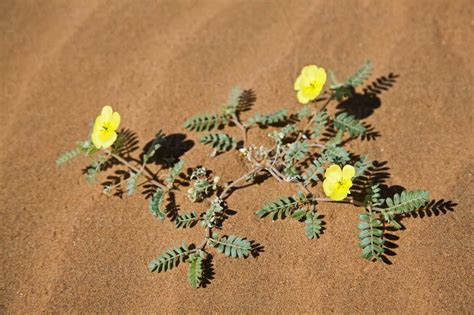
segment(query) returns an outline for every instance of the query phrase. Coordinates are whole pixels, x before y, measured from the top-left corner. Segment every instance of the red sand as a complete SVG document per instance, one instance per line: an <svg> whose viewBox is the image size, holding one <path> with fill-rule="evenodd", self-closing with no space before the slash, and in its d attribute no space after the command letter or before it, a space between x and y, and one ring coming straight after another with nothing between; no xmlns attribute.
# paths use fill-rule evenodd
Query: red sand
<svg viewBox="0 0 474 315"><path fill-rule="evenodd" d="M473 290L473 96L473 1L277 1L1 1L0 6L0 70L1 76L0 149L1 274L0 309L1 313L180 312L356 312L465 313L474 311ZM453 212L403 221L407 229L400 232L391 265L370 263L360 259L356 236L357 208L329 205L320 211L326 216L327 230L320 240L308 241L299 222L260 220L253 214L262 204L294 189L269 181L234 193L227 202L238 213L225 222L224 232L247 236L265 246L265 252L255 259L236 260L214 255L215 278L206 289L192 290L186 282L186 268L182 267L165 274L149 274L146 263L169 245L178 244L183 240L200 242L202 230L176 230L174 224L153 219L141 194L122 200L99 195L97 187L88 186L80 174L85 158L59 170L54 163L57 155L87 135L88 125L104 104L109 104L122 114L122 125L135 131L144 145L160 128L166 133L184 132L181 124L190 114L215 110L234 84L254 89L258 97L254 110L266 112L286 106L294 110L299 108L291 85L301 67L312 62L334 70L342 77L354 70L368 57L376 62L373 79L391 72L400 75L393 87L379 95L381 105L367 120L382 135L374 141L355 141L349 149L388 163L392 176L389 182L410 189L422 188L430 190L432 199L457 202ZM184 156L188 166L205 164L226 180L234 179L246 169L234 152L210 161L208 149L198 144ZM258 143L264 140L264 134L251 133L250 138ZM195 141L198 135L187 133Z"/></svg>

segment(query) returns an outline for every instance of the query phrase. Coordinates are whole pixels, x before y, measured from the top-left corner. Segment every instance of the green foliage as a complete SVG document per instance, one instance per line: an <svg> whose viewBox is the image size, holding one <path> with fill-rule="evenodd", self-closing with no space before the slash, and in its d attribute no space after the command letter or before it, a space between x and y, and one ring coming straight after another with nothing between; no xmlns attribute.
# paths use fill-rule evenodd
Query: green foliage
<svg viewBox="0 0 474 315"><path fill-rule="evenodd" d="M312 201L311 199L308 199L306 195L300 192L296 196L292 196L288 197L284 196L273 202L268 203L264 205L265 206L256 212L259 217L263 217L267 215L272 214L273 220L279 219L283 219L293 214L293 212L299 209L306 204Z"/></svg>
<svg viewBox="0 0 474 315"><path fill-rule="evenodd" d="M337 130L349 131L350 136L355 137L360 136L364 134L366 130L365 126L358 120L353 116L346 113L347 112L342 112L335 117L333 122L334 124L334 128Z"/></svg>
<svg viewBox="0 0 474 315"><path fill-rule="evenodd" d="M254 117L249 118L248 122L252 125L258 125L259 127L263 127L273 125L284 122L288 119L287 117L288 109L284 109L268 114L261 114L257 113Z"/></svg>
<svg viewBox="0 0 474 315"><path fill-rule="evenodd" d="M363 213L359 215L360 222L357 228L360 230L359 237L360 242L359 243L360 248L362 249L361 256L367 260L380 259L380 255L384 252L383 246L383 223L379 219L375 218L373 214L369 213Z"/></svg>
<svg viewBox="0 0 474 315"><path fill-rule="evenodd" d="M199 202L203 200L208 196L209 196L211 192L217 189L217 183L219 179L218 177L215 177L212 182L208 179L207 170L203 167L199 167L194 169L190 179L193 180L193 186L187 190L189 199L193 202Z"/></svg>
<svg viewBox="0 0 474 315"><path fill-rule="evenodd" d="M231 90L226 104L223 107L223 111L224 115L234 115L239 111L240 97L241 96L243 91L237 86L234 86Z"/></svg>
<svg viewBox="0 0 474 315"><path fill-rule="evenodd" d="M335 74L332 70L328 70L328 77L330 85L330 88L334 90L342 86L342 84L337 81Z"/></svg>
<svg viewBox="0 0 474 315"><path fill-rule="evenodd" d="M319 175L323 174L325 170L324 166L322 165L328 161L327 156L323 155L322 155L312 162L312 163L306 170L302 176L302 178L304 181L304 185L308 185L312 182L316 182L319 181Z"/></svg>
<svg viewBox="0 0 474 315"><path fill-rule="evenodd" d="M82 153L87 156L92 154L96 152L97 150L90 140L85 140L87 141L80 141L76 142L76 148L61 154L56 161L56 165L59 166L64 164L74 158L79 156Z"/></svg>
<svg viewBox="0 0 474 315"><path fill-rule="evenodd" d="M229 257L238 258L246 257L250 254L251 250L251 245L249 241L244 238L232 235L226 236L219 238L217 233L213 233L212 237L208 241L210 245L216 248L219 252L224 254Z"/></svg>
<svg viewBox="0 0 474 315"><path fill-rule="evenodd" d="M203 277L203 269L202 262L203 264L203 259L200 255L194 254L189 257L187 261L189 265L188 266L188 272L187 274L188 282L192 288L198 288L201 284Z"/></svg>
<svg viewBox="0 0 474 315"><path fill-rule="evenodd" d="M327 145L319 157L313 161L311 165L307 168L302 176L305 185L309 185L311 182L315 182L319 181L319 176L323 174L325 170L324 164L329 163L335 163L341 166L345 165L350 159L350 154L344 148L333 145Z"/></svg>
<svg viewBox="0 0 474 315"><path fill-rule="evenodd" d="M184 161L182 160L178 162L174 164L174 165L171 169L169 175L165 178L165 182L169 188L173 187L174 182L181 172L182 169L184 165Z"/></svg>
<svg viewBox="0 0 474 315"><path fill-rule="evenodd" d="M284 159L286 163L291 163L296 160L296 161L300 161L301 160L305 157L309 150L309 145L307 141L296 141L289 144L287 146L288 150L287 148L285 155L284 154Z"/></svg>
<svg viewBox="0 0 474 315"><path fill-rule="evenodd" d="M149 263L148 268L150 272L156 272L158 273L168 271L177 266L181 263L185 262L188 257L190 253L189 246L183 241L181 246L179 246L166 250L164 253L157 257Z"/></svg>
<svg viewBox="0 0 474 315"><path fill-rule="evenodd" d="M409 213L413 211L418 209L424 205L429 201L429 192L422 190L418 190L414 191L404 191L400 194L396 193L392 198L386 198L385 202L388 207L383 210L389 214L396 214Z"/></svg>
<svg viewBox="0 0 474 315"><path fill-rule="evenodd" d="M298 120L303 120L311 116L312 112L312 106L308 105L304 105L298 112L297 115Z"/></svg>
<svg viewBox="0 0 474 315"><path fill-rule="evenodd" d="M127 181L127 191L129 196L133 195L137 187L138 182L138 178L142 175L142 173L138 173L131 171L129 172L130 176Z"/></svg>
<svg viewBox="0 0 474 315"><path fill-rule="evenodd" d="M381 190L379 186L379 184L374 184L366 188L365 203L366 205L371 206L376 206L380 205L384 202L381 198Z"/></svg>
<svg viewBox="0 0 474 315"><path fill-rule="evenodd" d="M324 110L317 113L311 127L311 138L315 138L320 136L325 128L328 122L328 116L329 118L328 111Z"/></svg>
<svg viewBox="0 0 474 315"><path fill-rule="evenodd" d="M59 166L65 163L78 156L82 153L82 150L79 148L75 148L75 149L65 152L60 155L56 161L57 166Z"/></svg>
<svg viewBox="0 0 474 315"><path fill-rule="evenodd" d="M165 213L163 207L162 209L162 204L165 198L165 196L163 192L160 188L157 188L156 192L153 194L149 204L149 208L153 216L154 216L162 220L166 219L165 218Z"/></svg>
<svg viewBox="0 0 474 315"><path fill-rule="evenodd" d="M354 73L348 77L344 84L346 86L351 86L355 88L359 86L366 80L367 80L371 73L373 68L372 66L372 62L368 59L361 68L360 68Z"/></svg>
<svg viewBox="0 0 474 315"><path fill-rule="evenodd" d="M363 175L367 172L369 168L373 166L373 165L372 161L369 160L367 156L361 156L359 161L357 161L354 165L354 167L356 171L354 178L357 178Z"/></svg>
<svg viewBox="0 0 474 315"><path fill-rule="evenodd" d="M200 223L203 227L207 227L212 228L220 225L222 221L223 214L224 208L222 203L223 203L220 199L216 199L211 202L211 206L209 208L204 214Z"/></svg>
<svg viewBox="0 0 474 315"><path fill-rule="evenodd" d="M100 155L97 160L91 162L91 163L86 169L85 175L86 177L86 181L89 183L93 183L97 180L97 176L101 171L103 167L106 163L108 158L104 157L106 156Z"/></svg>
<svg viewBox="0 0 474 315"><path fill-rule="evenodd" d="M177 216L175 222L177 228L184 228L191 227L199 220L197 212L194 209L192 212L183 214L184 215Z"/></svg>
<svg viewBox="0 0 474 315"><path fill-rule="evenodd" d="M335 145L327 145L324 150L322 154L323 155L325 160L331 162L338 164L341 166L345 165L346 163L350 161L350 153L343 148Z"/></svg>
<svg viewBox="0 0 474 315"><path fill-rule="evenodd" d="M354 89L362 84L366 80L367 80L371 73L373 68L371 60L367 60L362 67L348 77L346 81L342 84L338 82L333 72L329 71L328 77L329 77L331 91L332 89L334 93L333 96L339 101L343 99L344 97L348 97L352 96Z"/></svg>
<svg viewBox="0 0 474 315"><path fill-rule="evenodd" d="M322 225L323 223L321 219L319 219L319 214L315 211L311 211L306 213L305 228L305 233L309 240L310 239L319 238L322 232Z"/></svg>
<svg viewBox="0 0 474 315"><path fill-rule="evenodd" d="M147 163L150 158L153 158L157 150L162 146L165 141L165 134L163 134L160 130L155 136L147 152L144 154L143 159L143 164Z"/></svg>
<svg viewBox="0 0 474 315"><path fill-rule="evenodd" d="M196 131L200 132L205 131L209 131L213 129L218 128L228 123L228 119L225 115L215 114L202 114L198 115L192 117L185 122L184 127L190 131Z"/></svg>
<svg viewBox="0 0 474 315"><path fill-rule="evenodd" d="M202 137L201 136L200 142L206 145L210 145L214 148L216 152L223 152L228 151L236 147L237 146L237 142L230 136L226 134L220 133L216 133L214 134L209 134Z"/></svg>
<svg viewBox="0 0 474 315"><path fill-rule="evenodd" d="M297 130L294 124L288 124L288 125L284 127L277 130L275 130L269 133L268 136L275 140L276 144L282 144L286 138L290 137L291 135L297 131Z"/></svg>

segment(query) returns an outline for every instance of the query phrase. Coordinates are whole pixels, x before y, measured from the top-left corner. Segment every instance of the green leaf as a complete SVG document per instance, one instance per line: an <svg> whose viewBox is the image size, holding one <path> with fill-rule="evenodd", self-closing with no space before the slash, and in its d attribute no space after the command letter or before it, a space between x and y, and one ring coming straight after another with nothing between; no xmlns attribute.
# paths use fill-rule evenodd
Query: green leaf
<svg viewBox="0 0 474 315"><path fill-rule="evenodd" d="M284 122L288 119L287 117L288 109L284 109L268 114L261 114L257 113L254 117L249 118L249 123L252 125L257 125L261 127L270 126L268 125L273 125Z"/></svg>
<svg viewBox="0 0 474 315"><path fill-rule="evenodd" d="M329 116L327 110L323 110L323 111L318 112L315 117L311 126L311 138L315 138L319 137L322 133L322 132L326 127L328 120Z"/></svg>
<svg viewBox="0 0 474 315"><path fill-rule="evenodd" d="M372 161L369 160L367 156L361 156L359 161L357 161L354 165L354 167L356 171L354 178L357 178L363 175L367 172L369 168L373 166L373 165Z"/></svg>
<svg viewBox="0 0 474 315"><path fill-rule="evenodd" d="M160 130L155 136L147 152L143 155L143 161L144 165L148 160L154 156L156 152L165 142L166 141L165 134Z"/></svg>
<svg viewBox="0 0 474 315"><path fill-rule="evenodd" d="M230 136L226 134L220 133L216 133L214 134L209 134L202 137L201 136L200 142L206 145L211 145L216 151L217 152L223 152L228 151L236 147L237 146L237 142Z"/></svg>
<svg viewBox="0 0 474 315"><path fill-rule="evenodd" d="M345 112L342 112L334 118L334 128L337 130L348 131L351 136L351 137L355 137L360 136L364 134L366 130L365 126L360 122L354 116L350 115Z"/></svg>
<svg viewBox="0 0 474 315"><path fill-rule="evenodd" d="M92 183L96 181L97 180L97 176L102 170L107 161L107 157L100 155L97 160L93 161L86 169L85 176L86 176L86 180L88 183Z"/></svg>
<svg viewBox="0 0 474 315"><path fill-rule="evenodd" d="M360 231L358 236L360 241L359 240L359 245L362 250L361 257L370 261L375 259L380 260L380 256L384 251L382 247L380 247L383 243L382 237L383 233L382 226L383 226L381 221L375 218L374 214L370 213L363 213L359 215L360 222L357 227Z"/></svg>
<svg viewBox="0 0 474 315"><path fill-rule="evenodd" d="M209 131L215 128L220 127L228 123L228 119L224 115L216 114L203 114L201 115L197 115L190 118L185 122L184 127L185 128L191 131L199 131L197 132L205 131Z"/></svg>
<svg viewBox="0 0 474 315"><path fill-rule="evenodd" d="M170 171L169 175L165 178L165 182L166 182L168 187L170 188L173 187L175 180L180 173L184 165L184 161L182 160L178 162L174 164L174 165Z"/></svg>
<svg viewBox="0 0 474 315"><path fill-rule="evenodd" d="M232 235L226 236L219 238L217 234L214 234L212 238L209 239L209 244L217 249L219 252L224 254L229 257L238 258L246 257L250 254L251 250L251 244L247 239L240 237Z"/></svg>
<svg viewBox="0 0 474 315"><path fill-rule="evenodd" d="M129 196L133 195L137 187L138 182L138 178L143 174L141 173L136 173L132 171L129 172L130 176L127 181L127 191Z"/></svg>
<svg viewBox="0 0 474 315"><path fill-rule="evenodd" d="M231 90L227 100L227 102L223 107L223 111L224 115L235 115L239 110L240 98L243 92L238 86L234 86Z"/></svg>
<svg viewBox="0 0 474 315"><path fill-rule="evenodd" d="M288 197L284 196L277 200L266 204L259 210L256 213L259 217L263 217L269 214L272 214L273 220L280 219L284 219L284 218L292 215L294 211L313 201L302 193L300 193L296 196L292 196Z"/></svg>
<svg viewBox="0 0 474 315"><path fill-rule="evenodd" d="M312 113L312 106L307 105L305 106L304 106L298 111L297 116L298 120L304 120L306 118L310 117Z"/></svg>
<svg viewBox="0 0 474 315"><path fill-rule="evenodd" d="M350 154L348 151L341 147L334 145L327 145L322 153L322 156L323 154L325 160L338 164L341 166L345 165L350 159Z"/></svg>
<svg viewBox="0 0 474 315"><path fill-rule="evenodd" d="M194 209L192 212L188 213L186 213L177 217L176 218L175 223L177 228L182 228L191 227L199 220L197 212Z"/></svg>
<svg viewBox="0 0 474 315"><path fill-rule="evenodd" d="M309 151L309 146L308 142L304 140L305 141L296 141L292 143L287 145L289 147L288 148L285 154L284 159L286 163L292 163L295 161L299 161L303 159Z"/></svg>
<svg viewBox="0 0 474 315"><path fill-rule="evenodd" d="M193 288L198 288L201 284L203 277L203 268L202 263L203 259L201 256L197 255L193 255L189 257L187 261L189 265L188 266L188 282L191 286Z"/></svg>
<svg viewBox="0 0 474 315"><path fill-rule="evenodd" d="M163 191L159 188L158 187L156 191L153 195L150 201L149 208L153 216L157 217L162 220L164 220L165 216L164 209L162 209L162 204L164 200L164 195Z"/></svg>
<svg viewBox="0 0 474 315"><path fill-rule="evenodd" d="M294 211L291 216L293 219L300 220L306 217L307 212L306 209L299 209L295 211Z"/></svg>
<svg viewBox="0 0 474 315"><path fill-rule="evenodd" d="M325 168L324 170L323 164L329 161L330 161L329 157L325 155L322 155L322 156L313 161L311 165L307 168L302 177L304 181L304 185L309 185L312 181L316 183L319 179L319 175L324 173Z"/></svg>
<svg viewBox="0 0 474 315"><path fill-rule="evenodd" d="M159 256L157 257L149 263L148 268L150 272L156 272L158 273L168 271L179 265L180 263L185 262L189 255L189 248L185 242L183 241L181 246L174 247L165 251Z"/></svg>
<svg viewBox="0 0 474 315"><path fill-rule="evenodd" d="M406 214L416 210L425 205L429 200L429 192L422 190L418 190L414 191L403 191L400 195L396 194L391 198L386 198L385 202L387 206L383 211L391 215L400 214L405 213Z"/></svg>
<svg viewBox="0 0 474 315"><path fill-rule="evenodd" d="M360 68L354 73L348 77L344 84L346 86L351 86L355 88L359 86L366 80L367 80L371 73L373 68L371 60L367 60L361 68Z"/></svg>
<svg viewBox="0 0 474 315"><path fill-rule="evenodd" d="M56 161L56 165L59 166L63 164L80 155L82 151L80 148L75 148L75 149L65 152L60 155Z"/></svg>
<svg viewBox="0 0 474 315"><path fill-rule="evenodd" d="M379 186L379 184L374 184L366 188L366 194L364 199L366 205L375 206L381 205L384 202L381 198L381 190Z"/></svg>
<svg viewBox="0 0 474 315"><path fill-rule="evenodd" d="M305 233L309 240L310 239L319 238L322 232L322 223L323 223L321 219L319 219L319 215L316 211L312 211L307 213L305 223Z"/></svg>

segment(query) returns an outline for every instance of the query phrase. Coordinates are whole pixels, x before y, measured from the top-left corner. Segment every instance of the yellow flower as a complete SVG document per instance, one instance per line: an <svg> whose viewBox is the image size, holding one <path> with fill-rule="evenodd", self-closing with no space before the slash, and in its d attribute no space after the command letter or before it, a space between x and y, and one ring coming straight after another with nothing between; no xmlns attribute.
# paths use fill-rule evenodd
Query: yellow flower
<svg viewBox="0 0 474 315"><path fill-rule="evenodd" d="M101 114L96 118L91 138L94 145L97 149L106 148L110 147L117 139L117 135L116 130L118 129L120 122L120 117L119 113L113 111L112 107L108 106L104 106L102 109Z"/></svg>
<svg viewBox="0 0 474 315"><path fill-rule="evenodd" d="M315 65L310 65L304 67L296 80L294 84L294 90L298 91L297 96L298 101L302 104L306 104L310 101L315 99L321 92L326 81L327 76L324 68L319 68Z"/></svg>
<svg viewBox="0 0 474 315"><path fill-rule="evenodd" d="M341 171L340 165L333 164L326 170L325 175L325 179L323 183L323 188L326 195L331 199L337 201L343 200L350 193L350 189L352 185L352 179L355 174L355 170L353 166L349 165L345 165Z"/></svg>

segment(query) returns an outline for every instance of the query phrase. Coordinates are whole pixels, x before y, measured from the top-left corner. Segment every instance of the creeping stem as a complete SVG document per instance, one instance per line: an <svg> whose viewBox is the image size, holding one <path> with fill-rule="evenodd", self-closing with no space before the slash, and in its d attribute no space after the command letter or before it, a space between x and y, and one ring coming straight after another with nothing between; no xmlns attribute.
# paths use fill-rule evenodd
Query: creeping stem
<svg viewBox="0 0 474 315"><path fill-rule="evenodd" d="M243 146L245 147L247 143L248 137L248 126L246 126L243 124L242 123L236 114L235 113L232 117L232 122L234 122L242 131L244 138L244 142Z"/></svg>
<svg viewBox="0 0 474 315"><path fill-rule="evenodd" d="M114 153L109 150L104 149L104 151L107 155L112 157L120 162L132 170L137 173L141 173L143 171L143 167L139 169L120 156ZM169 189L164 185L151 177L145 174L143 176L147 178L150 182L159 187L165 190Z"/></svg>
<svg viewBox="0 0 474 315"><path fill-rule="evenodd" d="M261 166L257 166L249 172L243 175L239 178L233 181L229 184L227 184L222 192L219 197L219 199L223 199L227 197L229 190L233 187L238 183L244 180L249 176L254 173L258 172L261 168Z"/></svg>

